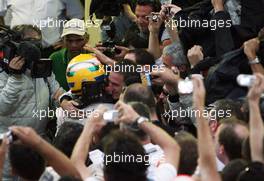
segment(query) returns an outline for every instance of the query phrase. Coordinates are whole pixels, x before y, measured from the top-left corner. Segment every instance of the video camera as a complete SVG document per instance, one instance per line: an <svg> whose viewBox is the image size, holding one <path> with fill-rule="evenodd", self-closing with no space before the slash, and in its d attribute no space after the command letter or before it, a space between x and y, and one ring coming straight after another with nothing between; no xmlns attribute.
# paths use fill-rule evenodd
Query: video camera
<svg viewBox="0 0 264 181"><path fill-rule="evenodd" d="M116 57L114 56L121 53L121 50L120 50L115 47L116 43L113 41L107 41L103 43L102 46L103 47L107 48L103 51L103 55L104 54L109 57L112 58Z"/></svg>
<svg viewBox="0 0 264 181"><path fill-rule="evenodd" d="M25 73L26 69L27 69L31 70L31 74L32 78L42 78L49 77L51 74L52 68L52 64L51 60L47 59L41 59L41 52L40 48L36 45L35 45L34 41L26 40L24 40L19 32L16 32L4 26L0 26L0 65L4 71L10 74L14 73L15 74L20 74ZM21 56L25 59L25 63L21 70L17 71L10 68L9 69L9 64L12 59L17 56Z"/></svg>
<svg viewBox="0 0 264 181"><path fill-rule="evenodd" d="M113 17L108 17L102 22L101 26L101 30L105 32L108 38L104 43L103 41L102 47L104 47L106 48L103 52L105 55L111 58L114 58L116 54L120 54L122 52L114 46L116 45L120 45L120 43L115 41L116 31L115 23L114 22L112 18Z"/></svg>

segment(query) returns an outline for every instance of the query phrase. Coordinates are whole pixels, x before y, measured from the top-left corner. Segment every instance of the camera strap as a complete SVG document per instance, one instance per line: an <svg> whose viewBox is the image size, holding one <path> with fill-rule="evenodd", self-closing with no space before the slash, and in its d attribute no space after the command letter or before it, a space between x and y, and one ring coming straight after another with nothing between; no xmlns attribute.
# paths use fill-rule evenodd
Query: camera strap
<svg viewBox="0 0 264 181"><path fill-rule="evenodd" d="M55 107L52 103L52 100L50 95L51 91L51 88L48 80L46 76L45 78L43 78L45 83L48 87L49 93L49 107L53 109L55 109Z"/></svg>

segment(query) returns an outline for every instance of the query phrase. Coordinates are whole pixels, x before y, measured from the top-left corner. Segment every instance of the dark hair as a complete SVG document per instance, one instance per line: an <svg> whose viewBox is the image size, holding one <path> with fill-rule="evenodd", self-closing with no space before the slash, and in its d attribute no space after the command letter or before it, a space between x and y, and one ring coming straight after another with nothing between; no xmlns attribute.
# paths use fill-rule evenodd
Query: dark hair
<svg viewBox="0 0 264 181"><path fill-rule="evenodd" d="M139 65L154 65L155 63L155 59L153 55L144 49L133 49L135 50L130 50L126 53L129 54L135 54L136 59L136 63Z"/></svg>
<svg viewBox="0 0 264 181"><path fill-rule="evenodd" d="M13 30L20 33L23 39L23 37L29 32L33 32L31 31L37 32L40 37L42 36L41 30L36 26L27 24L23 24L21 25L17 25L13 27Z"/></svg>
<svg viewBox="0 0 264 181"><path fill-rule="evenodd" d="M121 67L121 70L117 73L119 73L124 77L124 81L126 84L126 86L128 81L129 83L129 80L134 79L135 79L135 82L139 82L141 81L140 76L140 75L137 71L137 64L131 60L127 59L124 59L120 61L115 64L116 66ZM127 68L128 67L130 68Z"/></svg>
<svg viewBox="0 0 264 181"><path fill-rule="evenodd" d="M242 159L236 159L231 161L230 161L224 168L221 174L222 178L222 181L233 181L237 180L237 178L240 172L244 170L246 167L248 163L246 163L248 162Z"/></svg>
<svg viewBox="0 0 264 181"><path fill-rule="evenodd" d="M126 33L124 39L124 43L123 41L124 46L128 47L137 48L148 48L148 41L145 39L139 36L139 34L135 31L137 31L137 27L134 27L132 31L132 29Z"/></svg>
<svg viewBox="0 0 264 181"><path fill-rule="evenodd" d="M76 178L67 176L64 176L60 178L59 181L81 181L81 180Z"/></svg>
<svg viewBox="0 0 264 181"><path fill-rule="evenodd" d="M148 5L152 7L154 13L155 12L159 12L161 8L161 4L159 0L137 0L137 4L135 5L146 6Z"/></svg>
<svg viewBox="0 0 264 181"><path fill-rule="evenodd" d="M149 119L150 119L150 111L148 106L143 103L139 102L129 102L128 104L132 106L135 111L141 116L143 116Z"/></svg>
<svg viewBox="0 0 264 181"><path fill-rule="evenodd" d="M124 96L124 102L128 103L129 102L140 102L146 105L150 108L151 113L156 110L156 104L154 95L151 89L142 85L143 84L131 84L126 90Z"/></svg>
<svg viewBox="0 0 264 181"><path fill-rule="evenodd" d="M102 151L103 151L104 142L105 138L107 138L111 133L112 132L116 130L119 130L120 129L118 124L116 124L113 122L108 122L105 126L104 125L100 131L100 133L96 135L96 141L92 142L94 143L90 145L90 150L93 150L98 149ZM89 157L88 158L88 159L86 163L88 165L92 164L91 163L91 161Z"/></svg>
<svg viewBox="0 0 264 181"><path fill-rule="evenodd" d="M128 104L132 106L132 107L139 115L147 118L150 119L150 111L148 107L144 104L139 102L129 102ZM125 126L126 130L127 130L134 134L142 141L146 139L147 135L144 131L138 128L138 126L131 124L133 125L130 125L126 124Z"/></svg>
<svg viewBox="0 0 264 181"><path fill-rule="evenodd" d="M104 138L104 149L105 157L104 176L106 181L136 181L134 180L141 181L146 181L146 173L148 166L147 167L148 162L144 159L142 159L139 161L134 158L142 157L140 158L146 158L146 154L144 149L137 138L129 133L125 133L118 131L113 131L109 136ZM124 161L114 161L108 162L107 159L108 155L112 158L118 157L121 158L129 156L129 159ZM130 158L132 158L132 162L131 160Z"/></svg>
<svg viewBox="0 0 264 181"><path fill-rule="evenodd" d="M45 161L43 157L38 153L30 148L24 145L20 144L11 144L9 151L9 153L10 163L12 168L18 176L28 180L38 180L44 171L45 169Z"/></svg>
<svg viewBox="0 0 264 181"><path fill-rule="evenodd" d="M253 162L249 164L239 175L237 181L263 181L264 179L264 164L260 162Z"/></svg>
<svg viewBox="0 0 264 181"><path fill-rule="evenodd" d="M70 122L66 122L62 124L54 140L53 145L58 149L63 152L66 156L70 157L72 153L74 146L78 139L83 129L83 125L82 125L78 123Z"/></svg>
<svg viewBox="0 0 264 181"><path fill-rule="evenodd" d="M178 171L178 174L185 174L192 175L194 172L197 166L198 154L197 143L197 139L189 133L184 131L180 131L175 135L175 139L178 143L180 146L181 150L180 155L180 159Z"/></svg>
<svg viewBox="0 0 264 181"><path fill-rule="evenodd" d="M221 121L221 124L224 125L223 129L220 131L218 140L220 145L223 145L228 158L231 160L235 159L242 158L242 146L243 142L246 138L241 137L241 135L238 135L235 130L236 126L239 125L246 127L247 127L244 122L240 121L237 119L233 117L231 118L225 119Z"/></svg>
<svg viewBox="0 0 264 181"><path fill-rule="evenodd" d="M222 120L221 119L227 118L228 116L227 111L230 111L231 116L235 116L235 117L239 118L241 114L241 112L237 103L232 100L228 99L223 99L215 101L212 105L214 109L216 112L216 119L218 122ZM218 112L222 111L224 112L223 116L219 116Z"/></svg>

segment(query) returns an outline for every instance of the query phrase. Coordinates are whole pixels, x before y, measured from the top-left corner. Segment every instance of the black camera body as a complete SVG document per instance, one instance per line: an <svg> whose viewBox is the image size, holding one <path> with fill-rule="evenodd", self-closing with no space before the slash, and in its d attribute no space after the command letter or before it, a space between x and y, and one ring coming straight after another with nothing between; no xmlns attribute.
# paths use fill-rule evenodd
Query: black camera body
<svg viewBox="0 0 264 181"><path fill-rule="evenodd" d="M116 43L113 41L107 41L103 43L102 46L103 47L105 47L106 48L104 52L103 53L107 56L111 58L114 58L116 54L120 54L121 52L121 50L120 50L115 47Z"/></svg>
<svg viewBox="0 0 264 181"><path fill-rule="evenodd" d="M43 59L41 59L41 52L40 48L36 46L33 42L29 41L23 40L21 35L17 32L13 31L8 28L4 26L0 26L0 65L4 71L8 73L9 74L20 74L24 73L27 69L31 70L31 76L34 78L43 78L51 76L52 68L51 64L52 66L51 60ZM25 59L25 63L21 70L16 70L10 69L9 65L10 61L16 56L20 56L24 58Z"/></svg>

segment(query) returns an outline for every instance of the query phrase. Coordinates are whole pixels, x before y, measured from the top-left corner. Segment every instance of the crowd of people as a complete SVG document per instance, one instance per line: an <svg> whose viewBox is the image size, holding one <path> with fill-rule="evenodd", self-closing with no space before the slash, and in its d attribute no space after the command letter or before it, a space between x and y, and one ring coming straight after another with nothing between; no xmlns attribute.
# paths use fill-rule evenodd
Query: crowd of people
<svg viewBox="0 0 264 181"><path fill-rule="evenodd" d="M3 181L19 180L24 181L125 181L253 181L264 181L264 129L263 125L264 111L264 40L264 0L190 0L186 1L176 0L167 2L156 0L109 0L91 1L90 20L84 21L84 2L79 0L1 0L0 5L0 134L1 139L0 154L0 176ZM101 40L94 47L90 45L89 38L95 35L86 33L95 20L94 15L100 20Z"/></svg>

